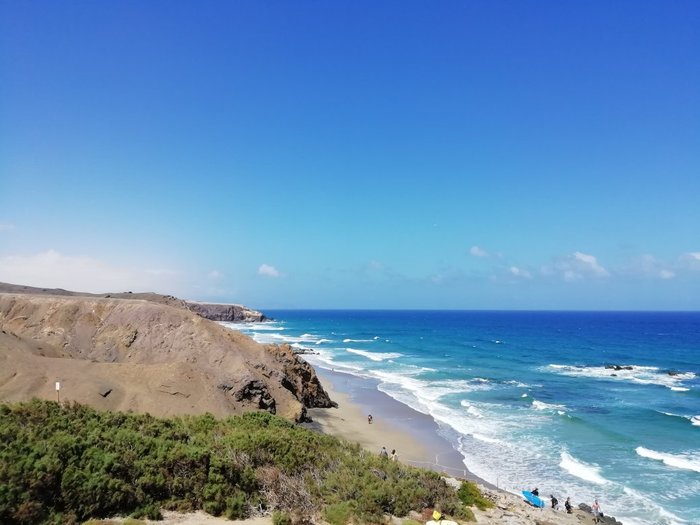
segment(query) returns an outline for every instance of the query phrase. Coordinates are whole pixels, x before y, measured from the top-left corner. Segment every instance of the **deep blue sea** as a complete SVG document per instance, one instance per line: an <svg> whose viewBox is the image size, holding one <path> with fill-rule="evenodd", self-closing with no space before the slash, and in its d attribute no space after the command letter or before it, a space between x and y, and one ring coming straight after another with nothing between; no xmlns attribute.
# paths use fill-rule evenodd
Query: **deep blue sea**
<svg viewBox="0 0 700 525"><path fill-rule="evenodd" d="M481 478L513 492L538 486L541 494L590 503L597 496L604 511L619 518L625 525L700 523L700 313L401 311L266 311L275 321L258 324L232 325L261 342L285 342L317 352L303 357L314 365L378 381L378 388L396 400L430 416L439 424L441 434L463 455L466 467Z"/></svg>

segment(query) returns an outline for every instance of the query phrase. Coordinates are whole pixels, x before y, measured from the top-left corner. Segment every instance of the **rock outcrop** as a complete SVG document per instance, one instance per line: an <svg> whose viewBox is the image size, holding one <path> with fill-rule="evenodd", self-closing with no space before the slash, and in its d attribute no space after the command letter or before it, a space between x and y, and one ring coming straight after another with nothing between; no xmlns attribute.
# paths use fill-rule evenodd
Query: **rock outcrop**
<svg viewBox="0 0 700 525"><path fill-rule="evenodd" d="M43 295L0 293L0 400L16 401L36 397L56 399L55 382L61 381L60 400L73 400L103 409L140 411L160 415L209 412L221 416L252 410L264 409L295 421L307 420L306 407L331 407L331 401L319 382L312 367L295 354L289 346L261 345L244 335L201 317L172 297L162 301L78 295Z"/></svg>
<svg viewBox="0 0 700 525"><path fill-rule="evenodd" d="M185 304L188 309L207 319L216 321L235 322L261 322L267 319L265 315L260 312L253 310L241 305L234 304L203 303L188 301Z"/></svg>

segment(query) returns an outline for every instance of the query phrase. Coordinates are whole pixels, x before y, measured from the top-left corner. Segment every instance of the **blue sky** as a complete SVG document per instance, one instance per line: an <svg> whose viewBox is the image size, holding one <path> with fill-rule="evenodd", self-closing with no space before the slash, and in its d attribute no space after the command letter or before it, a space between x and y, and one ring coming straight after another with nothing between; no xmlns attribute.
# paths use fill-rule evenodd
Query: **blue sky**
<svg viewBox="0 0 700 525"><path fill-rule="evenodd" d="M700 4L694 1L544 2L276 2L11 2L0 0L0 281L95 291L152 290L198 299L241 302L262 308L700 309Z"/></svg>

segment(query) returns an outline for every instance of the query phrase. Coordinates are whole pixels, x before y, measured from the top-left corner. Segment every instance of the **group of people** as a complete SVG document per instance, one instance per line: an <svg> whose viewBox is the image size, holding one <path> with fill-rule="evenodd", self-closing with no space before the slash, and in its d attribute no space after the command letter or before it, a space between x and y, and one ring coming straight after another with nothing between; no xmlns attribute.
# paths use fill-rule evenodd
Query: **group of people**
<svg viewBox="0 0 700 525"><path fill-rule="evenodd" d="M398 454L397 454L395 449L392 449L391 454L388 453L386 447L382 446L380 453L379 451L379 456L383 458L388 458L392 460L393 461L397 461L398 457Z"/></svg>
<svg viewBox="0 0 700 525"><path fill-rule="evenodd" d="M591 508L594 523L597 523L601 521L602 515L599 504L596 497ZM570 497L567 497L564 506L568 514L573 514L573 507L570 500ZM559 502L557 498L554 495L550 494L551 505L552 509L557 509ZM539 491L537 487L530 492L535 496L539 497Z"/></svg>

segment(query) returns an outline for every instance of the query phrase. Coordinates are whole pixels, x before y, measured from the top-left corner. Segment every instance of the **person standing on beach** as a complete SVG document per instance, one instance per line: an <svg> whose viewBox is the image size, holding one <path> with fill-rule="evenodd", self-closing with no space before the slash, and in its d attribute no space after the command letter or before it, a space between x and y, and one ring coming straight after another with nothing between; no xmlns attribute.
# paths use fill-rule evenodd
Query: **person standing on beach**
<svg viewBox="0 0 700 525"><path fill-rule="evenodd" d="M601 513L600 510L600 506L596 498L591 508L593 515L593 519L594 523L597 523L601 521L600 518Z"/></svg>
<svg viewBox="0 0 700 525"><path fill-rule="evenodd" d="M393 448L390 457L390 459L393 461L397 461L398 457L398 453L397 455L395 448L394 450Z"/></svg>
<svg viewBox="0 0 700 525"><path fill-rule="evenodd" d="M384 458L388 458L388 454L386 448L383 446L379 454L380 457Z"/></svg>
<svg viewBox="0 0 700 525"><path fill-rule="evenodd" d="M557 498L552 495L550 495L552 509L556 509L558 505L558 501Z"/></svg>
<svg viewBox="0 0 700 525"><path fill-rule="evenodd" d="M373 417L370 413L367 418L368 422L368 424L372 424L373 420Z"/></svg>
<svg viewBox="0 0 700 525"><path fill-rule="evenodd" d="M565 508L568 514L572 514L572 506L570 501L570 497L567 497L566 501L565 502Z"/></svg>

